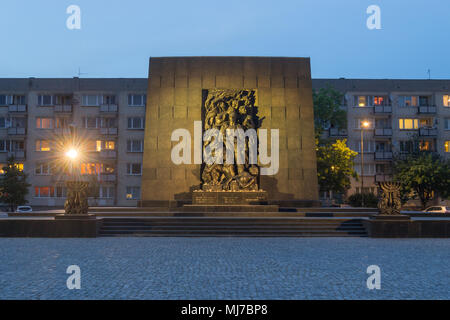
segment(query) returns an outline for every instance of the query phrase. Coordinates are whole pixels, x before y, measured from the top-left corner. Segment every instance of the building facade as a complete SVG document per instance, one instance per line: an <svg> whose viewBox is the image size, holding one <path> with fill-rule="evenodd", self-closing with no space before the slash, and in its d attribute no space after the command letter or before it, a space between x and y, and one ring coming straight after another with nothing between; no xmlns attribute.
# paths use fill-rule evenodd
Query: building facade
<svg viewBox="0 0 450 320"><path fill-rule="evenodd" d="M364 191L377 193L376 183L382 181L388 181L392 179L392 161L395 154L407 154L415 149L435 151L450 159L450 80L403 80L333 79L314 79L313 88L317 90L323 87L331 86L345 95L341 106L347 111L347 128L328 128L328 137L337 138L346 138L351 149L357 151L358 155L355 160L355 170L361 175L361 132L363 136L363 167ZM361 191L361 181L353 181L349 194ZM362 122L368 122L367 129L362 126Z"/></svg>
<svg viewBox="0 0 450 320"><path fill-rule="evenodd" d="M16 162L28 175L28 181L31 185L27 198L32 207L63 206L66 193L64 182L70 179L70 171L64 164L65 143L71 124L77 128L77 134L84 140L78 171L83 177L95 182L96 191L90 201L90 205L107 206L135 206L141 195L142 160L144 147L144 136L146 105L147 79L82 79L78 78L50 79L23 78L19 79L0 79L0 164L2 168L9 156L14 156ZM445 157L450 158L450 80L369 80L347 79L312 79L313 90L330 85L344 94L342 106L347 110L348 123L347 128L328 128L328 136L335 138L346 138L350 148L360 153L355 160L356 171L361 174L361 129L364 135L364 190L376 192L376 182L392 179L392 158L395 153L406 153L417 147L424 150L435 150ZM360 191L360 182L353 181L350 193ZM369 127L360 129L363 121L369 121ZM411 143L412 138L419 142L417 146Z"/></svg>

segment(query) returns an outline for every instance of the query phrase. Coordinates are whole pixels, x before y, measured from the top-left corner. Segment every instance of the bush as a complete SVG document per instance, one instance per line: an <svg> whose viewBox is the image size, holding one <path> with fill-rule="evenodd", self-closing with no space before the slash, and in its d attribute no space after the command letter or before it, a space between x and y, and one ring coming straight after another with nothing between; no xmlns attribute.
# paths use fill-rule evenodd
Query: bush
<svg viewBox="0 0 450 320"><path fill-rule="evenodd" d="M364 205L365 207L376 208L378 203L378 198L375 194L371 193L364 193ZM362 205L362 194L360 193L356 193L348 197L348 203L353 207L361 207Z"/></svg>

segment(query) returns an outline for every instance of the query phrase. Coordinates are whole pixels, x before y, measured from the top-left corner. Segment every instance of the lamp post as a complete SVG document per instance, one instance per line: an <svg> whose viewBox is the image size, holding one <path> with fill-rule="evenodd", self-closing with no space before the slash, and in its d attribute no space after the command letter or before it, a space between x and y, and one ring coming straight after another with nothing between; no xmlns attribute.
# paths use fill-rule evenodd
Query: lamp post
<svg viewBox="0 0 450 320"><path fill-rule="evenodd" d="M367 121L362 121L361 124L361 197L362 197L361 201L361 205L363 208L365 204L364 203L364 144L363 140L364 136L364 129L369 127L370 123Z"/></svg>
<svg viewBox="0 0 450 320"><path fill-rule="evenodd" d="M75 125L72 124L69 126L70 130L70 137L68 145L68 149L65 153L66 158L70 161L70 181L66 181L67 193L67 198L64 207L66 215L87 215L88 213L87 191L88 183L80 180L78 177L77 173L78 165L79 160L78 141L77 133Z"/></svg>

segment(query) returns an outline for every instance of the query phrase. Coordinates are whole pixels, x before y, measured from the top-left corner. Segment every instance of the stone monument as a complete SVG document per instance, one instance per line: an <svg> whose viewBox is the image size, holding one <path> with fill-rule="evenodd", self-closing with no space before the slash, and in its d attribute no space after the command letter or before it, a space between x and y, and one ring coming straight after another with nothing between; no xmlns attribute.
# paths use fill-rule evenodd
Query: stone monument
<svg viewBox="0 0 450 320"><path fill-rule="evenodd" d="M310 64L308 58L226 57L174 57L174 58L150 58L144 150L141 206L180 206L184 204L272 204L302 206L309 206L318 204L318 187L317 180ZM211 132L216 135L210 138ZM223 142L224 148L218 145Z"/></svg>

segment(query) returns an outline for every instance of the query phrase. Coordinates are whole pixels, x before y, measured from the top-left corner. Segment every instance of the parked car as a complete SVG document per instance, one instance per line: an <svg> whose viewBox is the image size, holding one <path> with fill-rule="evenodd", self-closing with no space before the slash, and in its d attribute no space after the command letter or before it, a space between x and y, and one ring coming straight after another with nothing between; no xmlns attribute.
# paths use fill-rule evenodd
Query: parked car
<svg viewBox="0 0 450 320"><path fill-rule="evenodd" d="M423 212L430 213L441 213L450 214L450 207L442 206L433 206L424 210Z"/></svg>
<svg viewBox="0 0 450 320"><path fill-rule="evenodd" d="M33 212L32 211L32 207L30 206L18 206L16 210L16 212L21 213Z"/></svg>

